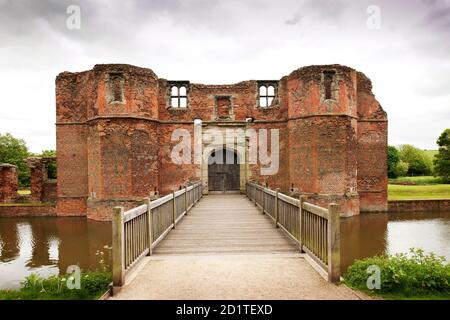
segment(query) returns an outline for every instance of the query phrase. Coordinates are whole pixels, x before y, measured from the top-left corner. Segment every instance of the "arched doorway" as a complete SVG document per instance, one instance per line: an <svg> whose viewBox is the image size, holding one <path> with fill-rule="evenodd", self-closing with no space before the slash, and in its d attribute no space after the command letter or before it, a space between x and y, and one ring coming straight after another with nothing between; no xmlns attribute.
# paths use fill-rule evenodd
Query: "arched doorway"
<svg viewBox="0 0 450 320"><path fill-rule="evenodd" d="M239 191L240 187L240 167L237 152L230 150L223 148L225 149L219 149L212 152L208 159L208 191L222 192L233 191Z"/></svg>

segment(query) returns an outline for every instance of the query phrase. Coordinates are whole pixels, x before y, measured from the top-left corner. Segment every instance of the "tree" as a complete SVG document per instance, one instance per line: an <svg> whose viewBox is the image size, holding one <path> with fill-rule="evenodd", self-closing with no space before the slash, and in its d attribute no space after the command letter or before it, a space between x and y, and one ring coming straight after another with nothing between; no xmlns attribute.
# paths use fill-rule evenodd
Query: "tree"
<svg viewBox="0 0 450 320"><path fill-rule="evenodd" d="M398 176L395 171L395 169L400 160L398 150L393 146L388 146L388 159L387 157L388 164L387 162L388 170L388 177L391 178L397 178Z"/></svg>
<svg viewBox="0 0 450 320"><path fill-rule="evenodd" d="M408 172L409 167L408 163L404 162L401 160L399 160L395 166L393 170L394 170L394 175L397 177L406 176Z"/></svg>
<svg viewBox="0 0 450 320"><path fill-rule="evenodd" d="M24 186L29 186L30 182L30 172L25 160L29 155L28 149L24 140L15 138L11 134L7 133L5 134L0 134L0 163L7 163L15 165L18 167L19 185Z"/></svg>
<svg viewBox="0 0 450 320"><path fill-rule="evenodd" d="M47 167L48 177L50 179L56 179L57 177L57 171L56 162L51 162L53 163L49 163ZM56 151L54 150L43 150L41 154L38 156L43 157L56 157Z"/></svg>
<svg viewBox="0 0 450 320"><path fill-rule="evenodd" d="M439 148L438 152L435 156L434 163L435 175L440 176L445 183L450 183L450 129L446 129L440 136L437 141Z"/></svg>
<svg viewBox="0 0 450 320"><path fill-rule="evenodd" d="M414 147L414 146L405 144L407 145L401 145L399 149L399 156L401 160L409 165L408 175L430 175L432 172L432 160L424 151Z"/></svg>

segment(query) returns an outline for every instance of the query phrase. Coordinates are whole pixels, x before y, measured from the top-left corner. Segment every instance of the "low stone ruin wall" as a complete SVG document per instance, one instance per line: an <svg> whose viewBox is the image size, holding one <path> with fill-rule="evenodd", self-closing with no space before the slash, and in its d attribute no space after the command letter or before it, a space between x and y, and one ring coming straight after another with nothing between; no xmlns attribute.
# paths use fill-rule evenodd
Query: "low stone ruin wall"
<svg viewBox="0 0 450 320"><path fill-rule="evenodd" d="M29 217L50 216L56 216L55 206L52 204L47 204L25 203L18 203L14 204L0 204L0 217Z"/></svg>
<svg viewBox="0 0 450 320"><path fill-rule="evenodd" d="M388 212L413 212L436 211L450 211L450 199L421 199L419 200L400 200L388 201Z"/></svg>

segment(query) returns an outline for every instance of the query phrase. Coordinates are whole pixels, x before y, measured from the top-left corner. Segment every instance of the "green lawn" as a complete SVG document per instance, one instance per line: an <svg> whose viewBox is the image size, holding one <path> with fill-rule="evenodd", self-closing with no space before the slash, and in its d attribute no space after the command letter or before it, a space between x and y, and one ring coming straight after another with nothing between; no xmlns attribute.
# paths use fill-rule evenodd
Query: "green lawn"
<svg viewBox="0 0 450 320"><path fill-rule="evenodd" d="M441 178L437 177L429 176L415 176L411 177L407 176L408 177L401 177L394 179L389 179L389 183L392 184L409 184L424 185L437 184L441 184L442 182Z"/></svg>
<svg viewBox="0 0 450 320"><path fill-rule="evenodd" d="M444 184L422 185L400 185L388 184L388 199L391 200L417 199L450 198L450 184Z"/></svg>

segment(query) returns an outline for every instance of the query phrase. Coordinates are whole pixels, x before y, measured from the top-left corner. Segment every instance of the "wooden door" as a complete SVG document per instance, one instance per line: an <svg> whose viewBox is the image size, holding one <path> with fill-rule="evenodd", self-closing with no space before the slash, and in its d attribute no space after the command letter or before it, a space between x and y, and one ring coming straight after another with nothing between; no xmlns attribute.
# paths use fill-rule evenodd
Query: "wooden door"
<svg viewBox="0 0 450 320"><path fill-rule="evenodd" d="M216 152L222 152L223 156L223 163L209 163L208 168L208 187L209 191L219 191L223 192L228 191L238 191L240 188L240 169L236 153L225 149L223 149ZM227 152L230 158L233 159L233 163L226 163Z"/></svg>

